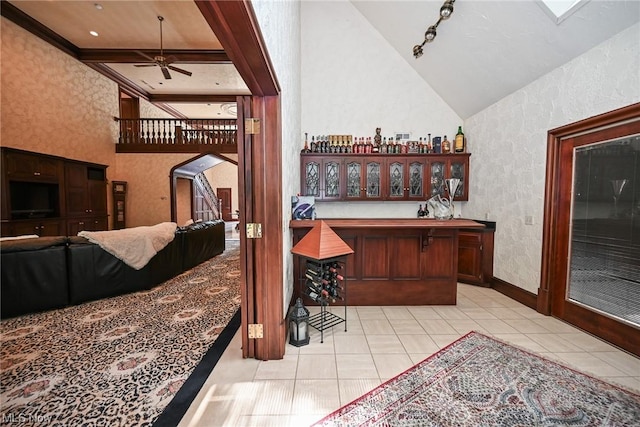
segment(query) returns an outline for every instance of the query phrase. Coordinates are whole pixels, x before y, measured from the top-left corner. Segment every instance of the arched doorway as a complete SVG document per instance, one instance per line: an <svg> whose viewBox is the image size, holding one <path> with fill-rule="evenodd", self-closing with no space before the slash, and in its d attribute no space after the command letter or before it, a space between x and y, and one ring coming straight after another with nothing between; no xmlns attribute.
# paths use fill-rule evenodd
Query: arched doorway
<svg viewBox="0 0 640 427"><path fill-rule="evenodd" d="M237 154L217 154L204 154L198 155L173 167L170 172L171 220L181 225L190 220L201 220L222 219L222 214L219 195L215 192L216 187L230 188L231 194L236 193L232 206L237 206L238 181ZM210 192L210 196L204 194Z"/></svg>

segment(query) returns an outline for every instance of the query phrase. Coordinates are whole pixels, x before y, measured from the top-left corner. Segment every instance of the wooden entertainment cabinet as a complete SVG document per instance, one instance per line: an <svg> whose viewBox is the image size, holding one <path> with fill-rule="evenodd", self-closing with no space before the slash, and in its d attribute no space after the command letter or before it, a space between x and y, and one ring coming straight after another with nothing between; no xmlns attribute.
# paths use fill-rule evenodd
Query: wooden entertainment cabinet
<svg viewBox="0 0 640 427"><path fill-rule="evenodd" d="M40 236L74 235L83 230L95 231L108 229L106 166L10 148L2 147L1 155L2 171L0 218L1 222L0 232L3 237L30 234L36 234Z"/></svg>

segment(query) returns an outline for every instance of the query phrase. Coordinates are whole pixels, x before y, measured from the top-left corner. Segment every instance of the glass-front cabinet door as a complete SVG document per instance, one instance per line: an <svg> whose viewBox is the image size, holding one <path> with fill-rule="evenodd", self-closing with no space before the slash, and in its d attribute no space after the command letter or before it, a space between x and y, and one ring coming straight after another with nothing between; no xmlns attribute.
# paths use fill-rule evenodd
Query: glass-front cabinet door
<svg viewBox="0 0 640 427"><path fill-rule="evenodd" d="M422 159L408 159L403 161L391 161L388 165L388 198L395 200L404 200L419 199L421 200L425 198L425 188L424 184L425 178L425 173L427 162Z"/></svg>
<svg viewBox="0 0 640 427"><path fill-rule="evenodd" d="M443 197L448 197L445 180L451 178L459 178L460 182L457 188L454 200L459 201L464 201L468 200L469 159L469 154L467 153L439 157L431 157L429 164L430 177L429 178L429 198L439 194Z"/></svg>
<svg viewBox="0 0 640 427"><path fill-rule="evenodd" d="M388 192L389 198L400 200L405 198L405 187L406 189L405 180L405 162L395 161L393 162L389 162L388 168L389 176L389 185Z"/></svg>
<svg viewBox="0 0 640 427"><path fill-rule="evenodd" d="M339 199L341 196L341 190L340 186L341 180L340 178L341 162L334 159L327 159L323 161L323 179L324 187L323 198L324 200L335 199Z"/></svg>
<svg viewBox="0 0 640 427"><path fill-rule="evenodd" d="M365 160L366 172L366 199L369 200L376 199L380 199L382 196L381 192L382 188L382 162L375 160L368 159Z"/></svg>
<svg viewBox="0 0 640 427"><path fill-rule="evenodd" d="M363 188L362 181L363 183L362 172L362 162L357 160L353 160L349 159L346 164L346 179L347 183L346 196L347 199L357 199L361 198Z"/></svg>
<svg viewBox="0 0 640 427"><path fill-rule="evenodd" d="M302 180L302 195L309 196L313 196L320 199L320 166L321 168L320 160L310 159L306 159L303 163L303 170L304 172L301 178Z"/></svg>
<svg viewBox="0 0 640 427"><path fill-rule="evenodd" d="M425 171L427 162L422 160L409 160L408 165L409 173L407 179L408 199L425 199L425 188L424 184L425 180Z"/></svg>
<svg viewBox="0 0 640 427"><path fill-rule="evenodd" d="M429 197L433 197L437 195L445 196L445 185L444 181L446 178L445 174L446 168L446 162L442 160L434 160L430 162L430 190Z"/></svg>
<svg viewBox="0 0 640 427"><path fill-rule="evenodd" d="M468 165L468 162L461 160L449 160L449 171L448 178L458 178L460 182L455 192L454 200L468 200L467 186L465 185Z"/></svg>
<svg viewBox="0 0 640 427"><path fill-rule="evenodd" d="M378 200L382 198L382 160L367 158L357 159L359 158L348 158L346 162L346 200Z"/></svg>

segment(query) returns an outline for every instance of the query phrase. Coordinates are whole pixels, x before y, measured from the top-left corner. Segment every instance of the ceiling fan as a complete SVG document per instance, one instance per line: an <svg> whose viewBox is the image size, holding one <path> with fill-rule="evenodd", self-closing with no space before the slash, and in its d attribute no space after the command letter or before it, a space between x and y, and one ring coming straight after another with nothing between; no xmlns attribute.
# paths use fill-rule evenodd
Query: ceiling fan
<svg viewBox="0 0 640 427"><path fill-rule="evenodd" d="M163 53L163 48L162 25L164 18L161 16L157 16L160 23L160 54L154 57L152 57L140 51L135 51L140 55L147 59L153 63L139 64L133 64L137 67L144 67L159 66L166 80L172 78L168 70L172 70L189 76L193 74L186 70L170 65L177 59L173 56L165 57Z"/></svg>

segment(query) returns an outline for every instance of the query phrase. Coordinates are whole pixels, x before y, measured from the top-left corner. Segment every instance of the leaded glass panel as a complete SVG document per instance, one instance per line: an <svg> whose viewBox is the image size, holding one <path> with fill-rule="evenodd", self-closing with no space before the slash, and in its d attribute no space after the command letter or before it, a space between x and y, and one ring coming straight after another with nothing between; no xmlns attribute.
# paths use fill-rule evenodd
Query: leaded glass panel
<svg viewBox="0 0 640 427"><path fill-rule="evenodd" d="M332 161L330 161L324 164L325 176L325 197L333 197L331 198L339 197L339 163Z"/></svg>
<svg viewBox="0 0 640 427"><path fill-rule="evenodd" d="M423 163L417 162L412 162L409 166L409 197L423 197L423 181L424 167Z"/></svg>
<svg viewBox="0 0 640 427"><path fill-rule="evenodd" d="M376 162L370 162L366 164L367 176L367 181L366 194L368 198L375 198L380 197L381 176L380 173L380 163Z"/></svg>
<svg viewBox="0 0 640 427"><path fill-rule="evenodd" d="M439 194L444 195L444 174L445 164L442 162L433 162L431 165L431 197Z"/></svg>
<svg viewBox="0 0 640 427"><path fill-rule="evenodd" d="M320 193L319 187L320 179L319 175L320 167L319 163L315 162L308 162L305 166L306 171L305 176L305 195L319 197Z"/></svg>
<svg viewBox="0 0 640 427"><path fill-rule="evenodd" d="M347 164L347 197L354 198L360 197L361 189L361 182L362 178L361 169L361 164L358 162L351 162Z"/></svg>
<svg viewBox="0 0 640 427"><path fill-rule="evenodd" d="M455 197L462 197L464 193L465 167L464 163L452 163L450 167L450 178L457 178L461 180L457 188L455 193Z"/></svg>
<svg viewBox="0 0 640 427"><path fill-rule="evenodd" d="M389 175L390 179L389 188L390 192L389 193L391 197L403 197L404 177L404 163L394 162L389 165Z"/></svg>

